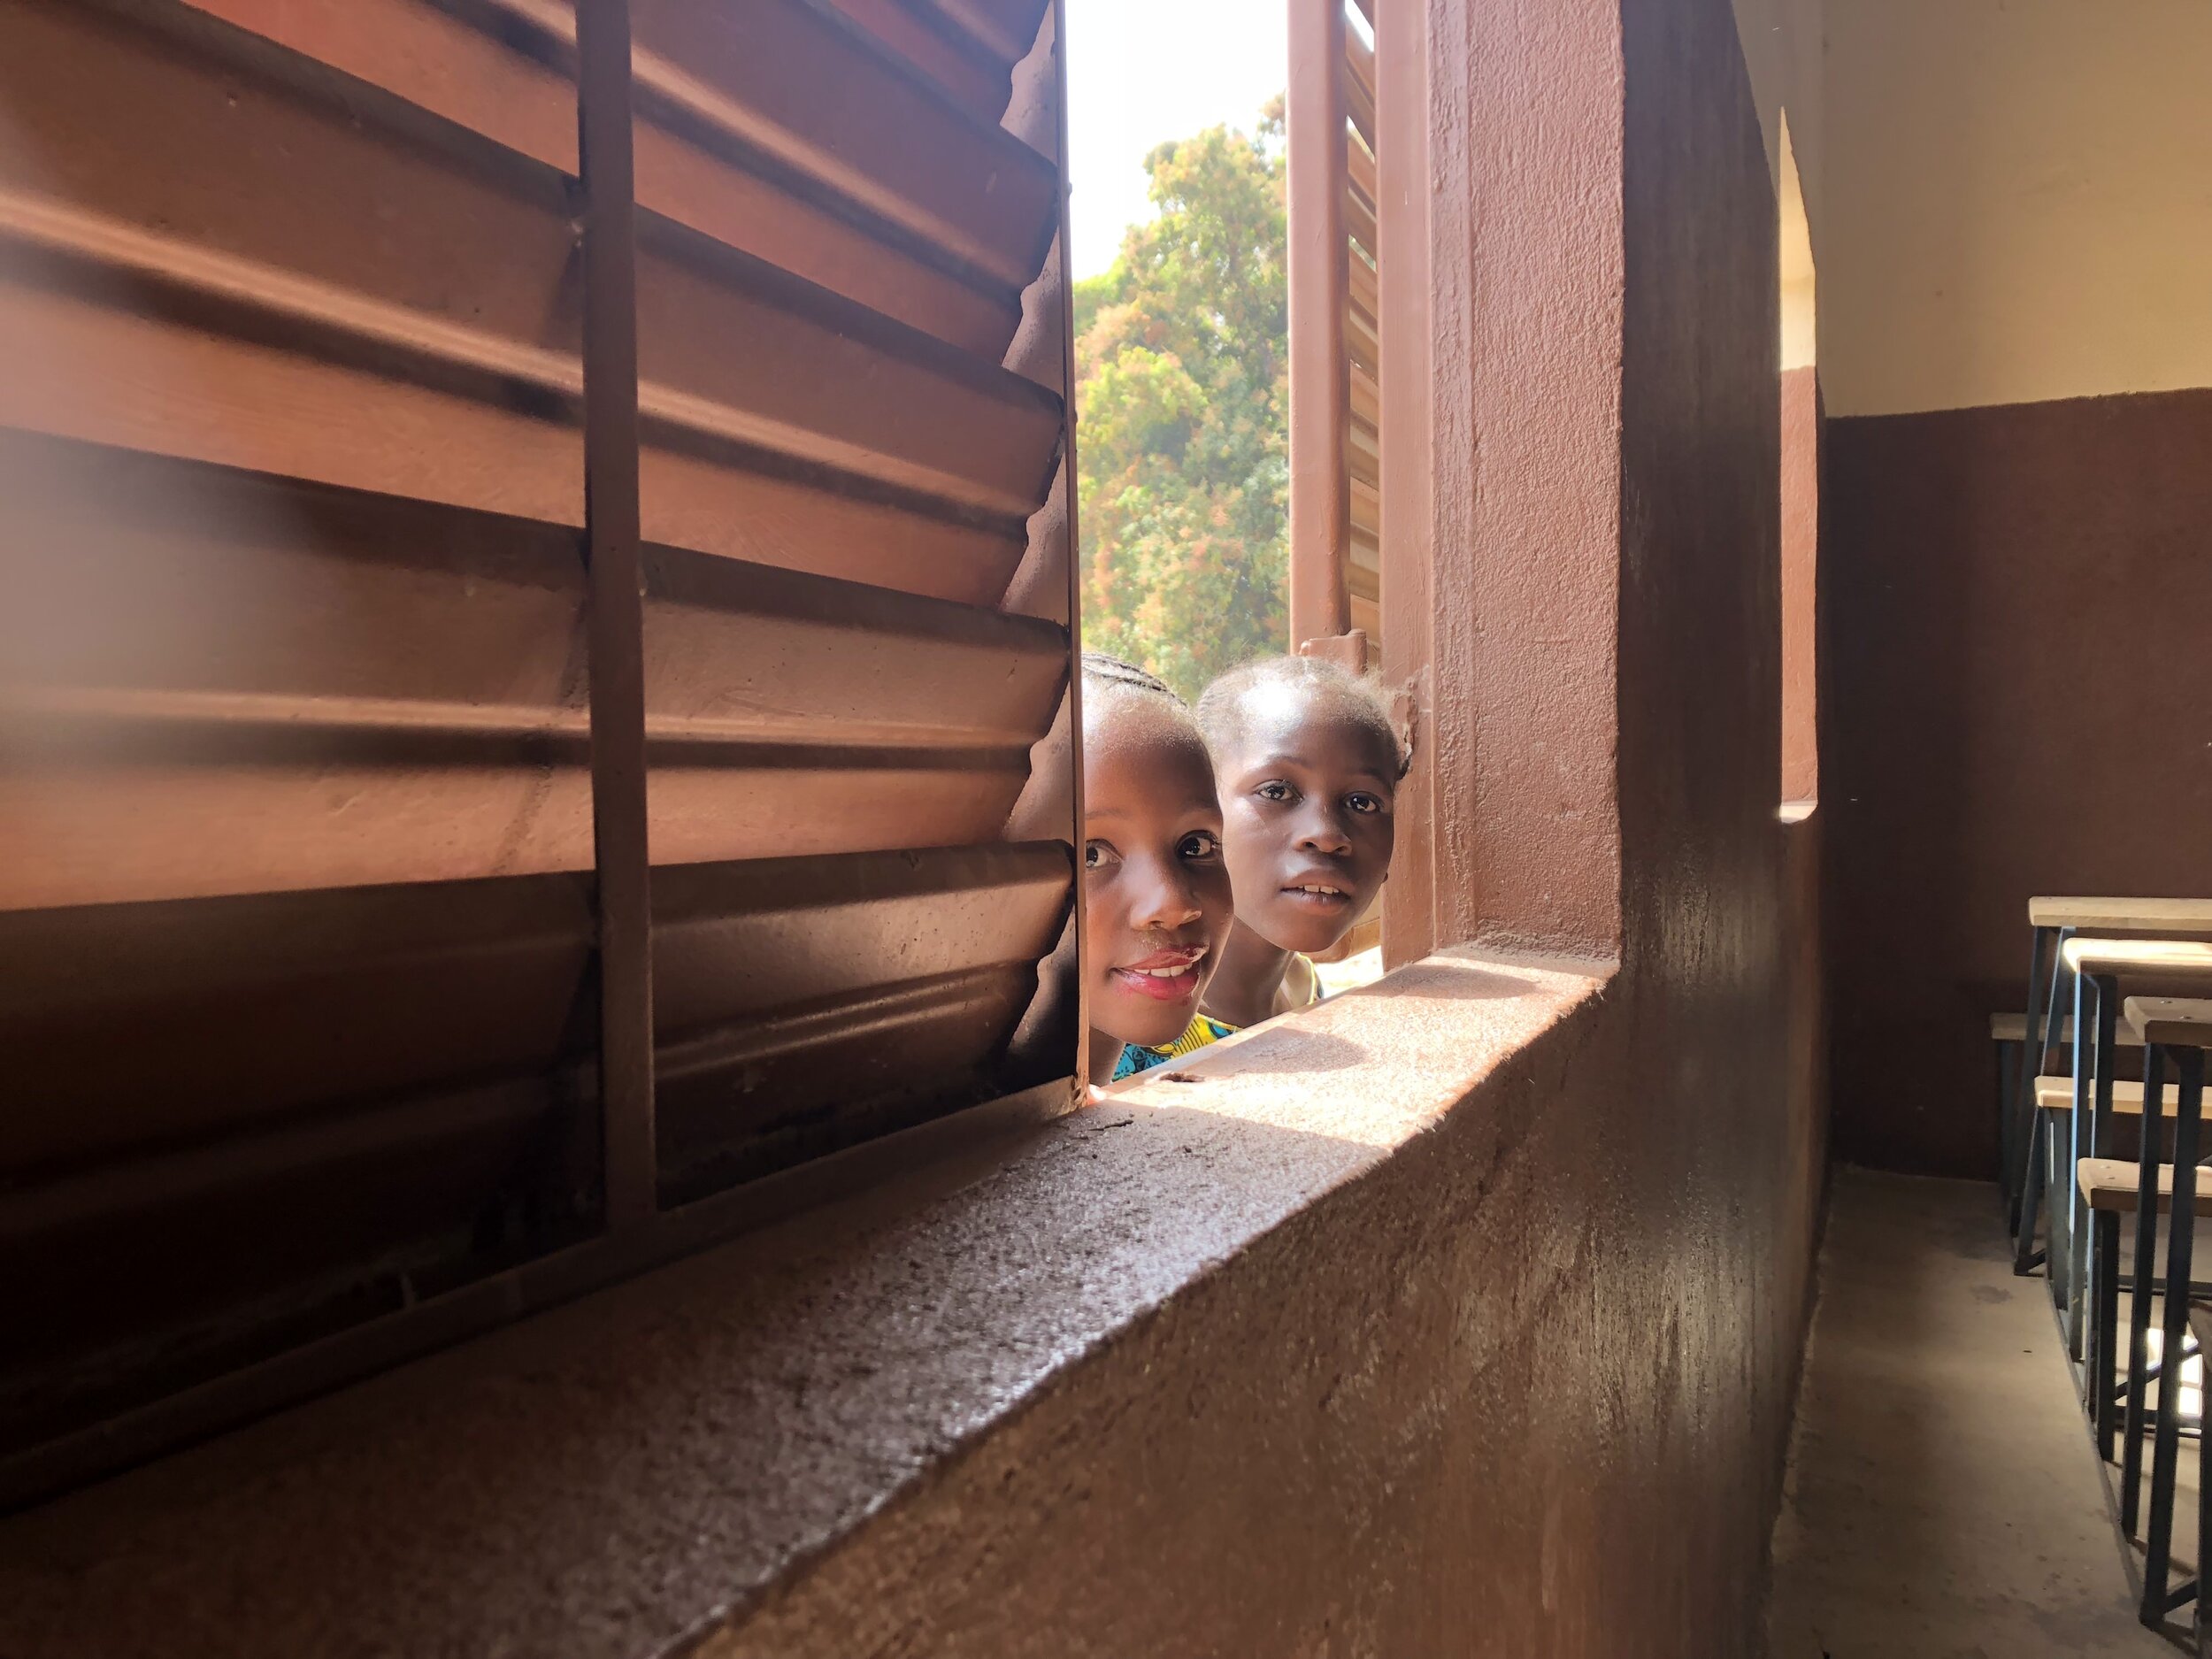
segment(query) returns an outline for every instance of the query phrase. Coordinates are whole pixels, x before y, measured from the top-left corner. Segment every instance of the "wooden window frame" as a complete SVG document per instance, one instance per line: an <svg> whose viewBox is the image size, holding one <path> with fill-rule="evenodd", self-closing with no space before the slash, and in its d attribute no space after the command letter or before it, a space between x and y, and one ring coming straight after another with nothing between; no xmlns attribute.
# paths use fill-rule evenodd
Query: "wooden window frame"
<svg viewBox="0 0 2212 1659"><path fill-rule="evenodd" d="M1429 736L1434 596L1429 111L1426 10L1406 0L1289 0L1288 165L1290 381L1290 629L1294 649L1337 660L1354 672L1380 672L1412 753L1396 802L1397 847L1379 920L1356 929L1339 956L1380 943L1388 967L1425 956L1439 944L1433 865L1437 757ZM1354 443L1371 431L1377 460L1373 597L1356 593L1368 573L1355 554ZM1353 384L1371 365L1374 403L1371 426L1358 411ZM1356 241L1373 254L1371 303L1353 294L1355 268L1365 269ZM1353 323L1373 326L1373 363L1362 365L1350 337ZM1356 4L1374 38L1371 54L1351 28L1347 5ZM1355 179L1354 158L1363 140L1372 143L1372 178ZM1351 209L1371 207L1372 227L1348 227Z"/></svg>

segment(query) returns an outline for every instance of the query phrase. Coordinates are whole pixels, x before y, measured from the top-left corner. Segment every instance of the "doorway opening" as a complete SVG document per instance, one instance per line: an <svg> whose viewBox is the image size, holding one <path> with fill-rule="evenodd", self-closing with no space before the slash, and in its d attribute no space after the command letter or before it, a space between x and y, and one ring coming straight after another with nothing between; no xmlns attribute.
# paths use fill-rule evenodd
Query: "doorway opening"
<svg viewBox="0 0 2212 1659"><path fill-rule="evenodd" d="M1781 718L1781 789L1785 808L1807 812L1818 797L1818 766L1816 617L1818 546L1821 412L1816 360L1816 273L1800 176L1785 111L1779 139L1780 500L1782 714Z"/></svg>

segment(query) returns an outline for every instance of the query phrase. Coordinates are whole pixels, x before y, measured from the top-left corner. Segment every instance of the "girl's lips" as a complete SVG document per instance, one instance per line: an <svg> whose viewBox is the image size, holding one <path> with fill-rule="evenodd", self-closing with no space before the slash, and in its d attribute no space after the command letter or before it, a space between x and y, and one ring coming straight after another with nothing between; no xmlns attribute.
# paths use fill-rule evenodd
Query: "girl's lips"
<svg viewBox="0 0 2212 1659"><path fill-rule="evenodd" d="M1194 964L1172 974L1163 975L1139 972L1128 969L1116 968L1110 971L1113 981L1123 989L1164 1002L1172 1002L1194 999L1200 987L1200 976Z"/></svg>
<svg viewBox="0 0 2212 1659"><path fill-rule="evenodd" d="M1202 947L1158 952L1134 964L1110 968L1110 978L1119 988L1166 1003L1195 998L1202 981L1198 968L1207 950Z"/></svg>
<svg viewBox="0 0 2212 1659"><path fill-rule="evenodd" d="M1282 897L1293 903L1327 910L1347 905L1352 901L1350 894L1336 883L1317 881L1287 884L1279 890Z"/></svg>

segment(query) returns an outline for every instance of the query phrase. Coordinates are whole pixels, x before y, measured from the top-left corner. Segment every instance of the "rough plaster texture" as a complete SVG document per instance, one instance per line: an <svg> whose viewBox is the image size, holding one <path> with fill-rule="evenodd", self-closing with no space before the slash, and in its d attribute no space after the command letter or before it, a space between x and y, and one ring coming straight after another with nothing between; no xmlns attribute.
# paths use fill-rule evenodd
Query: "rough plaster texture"
<svg viewBox="0 0 2212 1659"><path fill-rule="evenodd" d="M0 1653L118 1655L660 1654L690 1632L724 1629L730 1651L1024 1651L1018 1628L1041 1599L1089 1599L1064 1652L1228 1652L1269 1568L1210 1613L1195 1580L1179 1601L1130 1594L1143 1574L1165 1570L1157 1527L1179 1526L1185 1571L1209 1573L1286 1517L1304 1514L1302 1575L1331 1576L1325 1558L1361 1543L1341 1505L1384 1502L1373 1481L1441 1432L1446 1402L1464 1411L1486 1366L1440 1365L1436 1343L1532 1361L1511 1305L1517 1294L1590 1295L1559 1281L1594 1245L1585 1226L1531 1255L1517 1243L1528 1190L1569 1174L1540 1120L1568 1073L1586 1074L1596 1033L1568 1017L1599 988L1588 975L1440 960L1214 1053L1191 1072L1229 1081L1162 1082L1033 1133L1018 1146L698 1258L0 1525ZM1483 1483L1424 1456L1413 1472L1471 1508ZM1459 1260L1452 1275L1406 1271L1440 1249ZM1363 1541L1379 1558L1399 1535L1379 1519ZM1275 1575L1284 1621L1311 1613ZM822 1546L887 1504L845 1551ZM1479 1259L1518 1255L1512 1274L1475 1273ZM1456 1164L1448 1202L1433 1164L1449 1148Z"/></svg>
<svg viewBox="0 0 2212 1659"><path fill-rule="evenodd" d="M994 1161L926 1171L868 1205L822 1212L0 1525L0 1652L123 1659L381 1655L1567 1655L1573 1659L1731 1659L1756 1653L1762 1565L1789 1411L1820 1165L1813 823L1778 826L1778 562L1774 196L1726 0L1608 6L1576 2L1438 11L1502 20L1459 47L1471 119L1520 122L1518 146L1570 152L1558 179L1525 178L1529 254L1525 279L1555 269L1563 234L1601 262L1563 317L1598 364L1538 364L1521 396L1568 412L1556 445L1525 411L1505 427L1537 484L1486 472L1518 565L1487 641L1519 654L1525 726L1479 729L1528 794L1487 800L1517 826L1494 914L1621 940L1623 966L1609 975L1500 960L1438 960L1216 1050L1180 1072L1039 1131ZM1542 637L1546 547L1557 545L1559 628L1598 630L1577 646ZM1491 223L1460 279L1515 270L1511 234ZM1439 435L1466 478L1480 434L1463 420Z"/></svg>
<svg viewBox="0 0 2212 1659"><path fill-rule="evenodd" d="M1435 742L1439 745L1437 924L1441 939L1479 938L1610 954L1620 947L1620 847L1614 770L1622 280L1620 11L1609 0L1511 0L1498 5L1439 4L1432 14L1431 75L1439 104L1457 113L1432 142L1442 196L1436 205L1435 496Z"/></svg>
<svg viewBox="0 0 2212 1659"><path fill-rule="evenodd" d="M1822 1147L1816 1110L1803 1097L1801 1060L1785 1050L1817 1036L1821 1002L1786 927L1793 909L1803 925L1812 825L1778 832L1781 690L1778 202L1731 16L1724 5L1624 6L1625 286L1622 386L1619 765L1626 978L1638 988L1634 1048L1657 1096L1685 1102L1686 1117L1656 1112L1628 1131L1631 1156L1655 1177L1637 1213L1673 1223L1653 1261L1673 1263L1686 1315L1663 1350L1686 1379L1739 1371L1743 1391L1726 1401L1706 1394L1661 1437L1704 1491L1684 1647L1652 1651L1734 1652L1730 1596L1752 1605L1777 1470L1763 1459L1785 1437ZM1701 1617L1709 1633L1702 1648L1688 1637Z"/></svg>
<svg viewBox="0 0 2212 1659"><path fill-rule="evenodd" d="M1592 977L1509 962L1438 960L1218 1050L1179 1074L1035 1132L1016 1148L696 1259L0 1525L0 1649L13 1656L598 1655L968 1654L1737 1654L1747 1647L1774 1453L1747 1430L1786 1405L1795 1317L1752 1283L1795 1255L1795 1238L1748 1239L1729 1187L1782 1191L1786 1114L1770 1097L1755 1123L1711 1119L1740 1088L1667 1102L1631 1079L1634 1015ZM1649 1118L1682 1111L1669 1169L1640 1165Z"/></svg>
<svg viewBox="0 0 2212 1659"><path fill-rule="evenodd" d="M1995 1072L1985 1015L2024 1002L2027 899L2034 893L2212 894L2212 674L2201 623L2212 601L2212 390L1879 418L1830 420L1821 622L1823 815L1829 819L1831 978L1839 1018L1835 1090L1839 1153L1877 1167L1980 1177L1993 1168Z"/></svg>

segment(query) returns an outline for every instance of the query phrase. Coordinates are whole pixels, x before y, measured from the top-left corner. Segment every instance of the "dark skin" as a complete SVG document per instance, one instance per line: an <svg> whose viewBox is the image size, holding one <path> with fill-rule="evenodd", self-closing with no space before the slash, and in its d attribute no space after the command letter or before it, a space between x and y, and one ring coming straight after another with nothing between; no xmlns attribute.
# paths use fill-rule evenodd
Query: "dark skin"
<svg viewBox="0 0 2212 1659"><path fill-rule="evenodd" d="M1083 926L1091 1024L1089 1075L1094 1085L1110 1080L1126 1043L1158 1048L1180 1037L1194 1017L1231 919L1233 901L1221 846L1222 820L1207 751L1185 715L1156 694L1086 683L1084 733L1085 852Z"/></svg>
<svg viewBox="0 0 2212 1659"><path fill-rule="evenodd" d="M1286 983L1297 953L1310 955L1333 948L1371 908L1387 872L1394 842L1394 806L1399 767L1394 744L1357 716L1355 694L1339 687L1263 681L1242 694L1232 727L1217 739L1217 779L1223 804L1226 862L1233 890L1236 916L1203 998L1203 1011L1230 1025L1243 1027L1309 1002L1311 991L1302 971L1295 985Z"/></svg>

